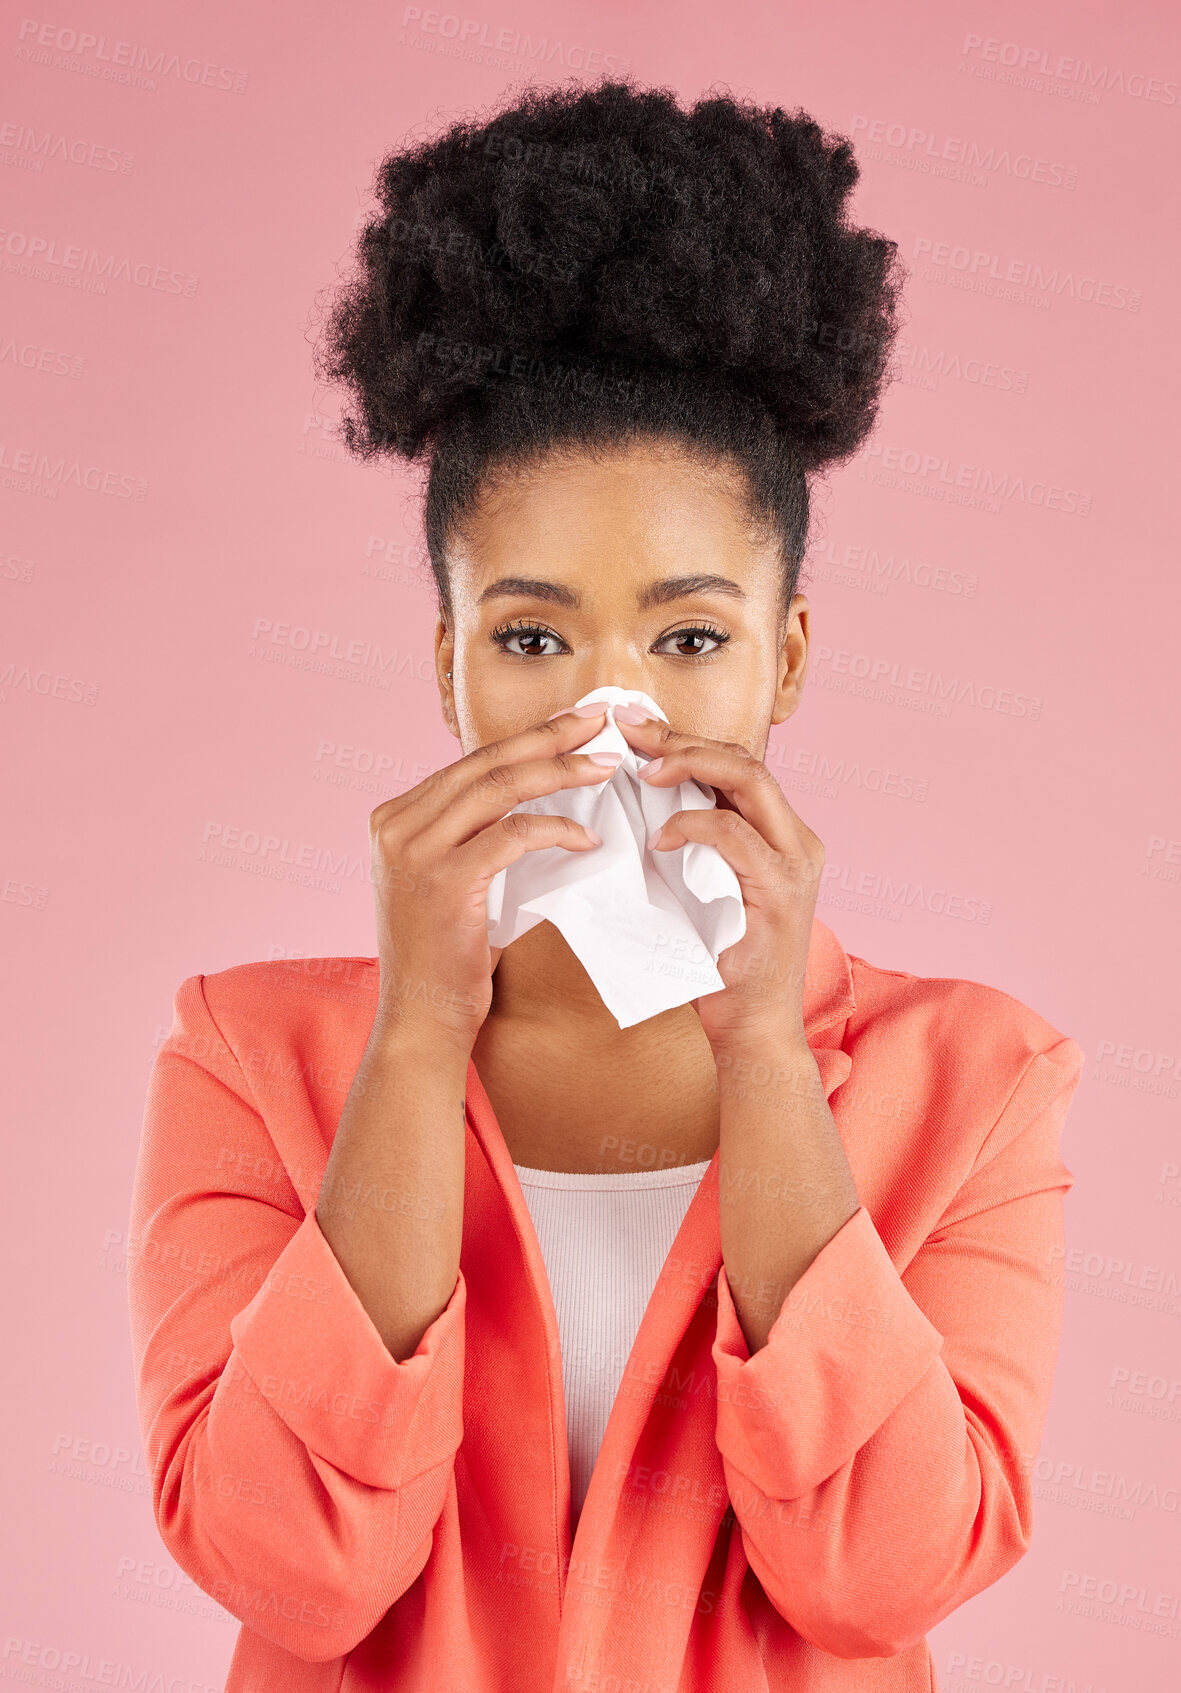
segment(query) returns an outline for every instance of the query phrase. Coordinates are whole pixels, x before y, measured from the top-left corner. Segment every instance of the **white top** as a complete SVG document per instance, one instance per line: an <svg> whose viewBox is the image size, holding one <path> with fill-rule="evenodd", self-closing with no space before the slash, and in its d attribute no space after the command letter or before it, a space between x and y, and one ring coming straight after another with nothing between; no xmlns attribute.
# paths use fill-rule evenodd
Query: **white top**
<svg viewBox="0 0 1181 1693"><path fill-rule="evenodd" d="M578 1520L608 1420L640 1323L680 1225L711 1160L659 1170L602 1174L551 1172L514 1164L539 1241L551 1289L559 1329L570 1460L573 1524Z"/></svg>

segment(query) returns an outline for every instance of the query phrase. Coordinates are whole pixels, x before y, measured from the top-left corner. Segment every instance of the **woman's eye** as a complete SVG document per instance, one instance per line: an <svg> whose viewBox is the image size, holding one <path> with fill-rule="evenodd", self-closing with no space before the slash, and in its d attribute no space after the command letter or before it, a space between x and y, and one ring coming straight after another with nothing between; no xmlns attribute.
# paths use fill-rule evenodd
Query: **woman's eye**
<svg viewBox="0 0 1181 1693"><path fill-rule="evenodd" d="M516 623L502 626L492 631L491 639L511 656L531 658L554 656L568 649L565 642L554 631L537 624ZM660 651L668 642L676 642L679 649L667 655L692 658L713 656L730 638L727 632L712 626L696 625L673 631L660 638L653 650Z"/></svg>
<svg viewBox="0 0 1181 1693"><path fill-rule="evenodd" d="M538 625L517 624L504 626L493 631L492 638L501 648L515 656L537 657L544 656L554 656L554 650L538 650L537 643L547 641L565 645L554 632ZM526 643L528 651L509 644L516 641Z"/></svg>
<svg viewBox="0 0 1181 1693"><path fill-rule="evenodd" d="M699 642L703 640L713 641L714 645L708 649L704 649L699 645L689 651L681 651L676 656L696 657L702 655L708 656L721 648L730 637L725 631L705 626L694 626L671 632L662 638L658 646L666 641L676 641L682 643L689 641Z"/></svg>

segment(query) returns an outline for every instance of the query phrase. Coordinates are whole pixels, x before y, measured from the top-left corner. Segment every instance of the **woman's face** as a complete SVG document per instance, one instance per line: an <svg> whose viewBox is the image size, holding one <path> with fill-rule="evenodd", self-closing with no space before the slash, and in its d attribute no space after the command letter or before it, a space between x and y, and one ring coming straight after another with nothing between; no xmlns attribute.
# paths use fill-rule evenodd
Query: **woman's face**
<svg viewBox="0 0 1181 1693"><path fill-rule="evenodd" d="M778 593L782 567L774 543L756 538L744 515L738 474L668 442L623 447L599 457L554 455L489 487L449 551L454 628L438 617L435 646L445 719L466 752L539 722L603 684L644 691L659 703L674 729L741 744L762 759L769 728L796 710L806 670L809 613L806 597L795 595L784 630L778 626Z"/></svg>

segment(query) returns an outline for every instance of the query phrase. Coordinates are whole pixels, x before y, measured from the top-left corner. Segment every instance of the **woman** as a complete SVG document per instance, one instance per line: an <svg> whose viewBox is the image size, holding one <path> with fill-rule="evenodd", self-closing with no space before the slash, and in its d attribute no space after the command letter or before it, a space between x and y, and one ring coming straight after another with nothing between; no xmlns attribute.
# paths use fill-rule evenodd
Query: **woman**
<svg viewBox="0 0 1181 1693"><path fill-rule="evenodd" d="M378 176L382 204L327 320L319 368L351 392L347 445L429 463L425 527L439 598L435 645L442 712L463 756L371 815L378 957L246 965L185 981L152 1081L133 1204L131 1299L140 1412L160 1531L180 1566L241 1621L229 1693L388 1689L441 1693L747 1693L756 1688L927 1690L936 1684L925 1631L1014 1566L1031 1542L1030 1470L1047 1412L1061 1316L1062 1123L1083 1062L1078 1045L1001 989L874 966L849 954L814 913L823 849L763 764L769 729L796 711L806 676L811 612L795 585L807 538L809 477L852 453L871 427L896 321L896 246L844 214L858 172L849 144L796 115L713 97L682 111L671 94L609 80L589 90L531 92L506 111L386 159ZM747 929L717 961L724 988L621 1029L555 926L541 922L501 952L489 948L486 898L493 876L530 852L596 853L594 832L528 802L605 779L606 766L579 751L608 721L605 707L568 708L604 685L648 695L668 719L613 712L652 787L702 782L717 806L675 813L651 852L712 844L740 880Z"/></svg>

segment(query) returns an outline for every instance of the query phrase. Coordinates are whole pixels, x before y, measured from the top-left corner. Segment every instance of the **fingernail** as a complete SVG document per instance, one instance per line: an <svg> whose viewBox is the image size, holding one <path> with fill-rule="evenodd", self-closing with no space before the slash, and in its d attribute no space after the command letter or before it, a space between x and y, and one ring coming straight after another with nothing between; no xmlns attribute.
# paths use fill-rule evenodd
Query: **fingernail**
<svg viewBox="0 0 1181 1693"><path fill-rule="evenodd" d="M629 703L615 707L615 718L633 725L654 722L655 720L646 709L636 704Z"/></svg>
<svg viewBox="0 0 1181 1693"><path fill-rule="evenodd" d="M594 830L586 827L586 833L595 846L602 844L602 837Z"/></svg>
<svg viewBox="0 0 1181 1693"><path fill-rule="evenodd" d="M663 831L663 826L659 826L649 838L647 843L650 848L656 847Z"/></svg>
<svg viewBox="0 0 1181 1693"><path fill-rule="evenodd" d="M605 702L588 702L573 708L573 714L585 717L604 713L606 709Z"/></svg>
<svg viewBox="0 0 1181 1693"><path fill-rule="evenodd" d="M586 755L591 761L601 765L618 765L623 760L623 754L612 751L597 751Z"/></svg>
<svg viewBox="0 0 1181 1693"><path fill-rule="evenodd" d="M663 757L657 757L647 762L639 772L641 778L649 777L659 769L663 762Z"/></svg>

